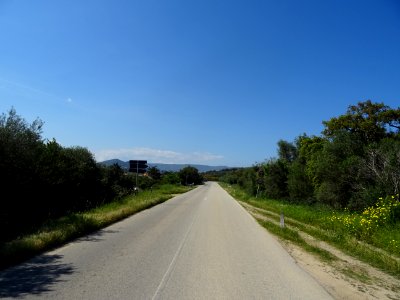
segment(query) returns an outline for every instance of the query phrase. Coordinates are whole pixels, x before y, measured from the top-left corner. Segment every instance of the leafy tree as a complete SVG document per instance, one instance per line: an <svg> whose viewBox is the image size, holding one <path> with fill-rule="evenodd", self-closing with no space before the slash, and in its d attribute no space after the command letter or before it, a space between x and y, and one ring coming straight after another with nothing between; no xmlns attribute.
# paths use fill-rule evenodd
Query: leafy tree
<svg viewBox="0 0 400 300"><path fill-rule="evenodd" d="M8 237L25 226L25 220L32 218L32 212L36 212L34 200L37 168L38 170L37 157L41 151L43 146L43 142L41 137L43 122L38 119L29 124L17 114L13 107L8 113L0 115L0 181L2 196L0 199L0 240Z"/></svg>
<svg viewBox="0 0 400 300"><path fill-rule="evenodd" d="M157 181L161 179L161 174L160 170L156 167L155 166L153 167L148 168L147 173L153 180Z"/></svg>
<svg viewBox="0 0 400 300"><path fill-rule="evenodd" d="M283 161L287 163L291 163L292 162L297 158L298 154L297 147L291 143L283 140L279 140L278 143L278 158Z"/></svg>
<svg viewBox="0 0 400 300"><path fill-rule="evenodd" d="M201 173L205 181L220 181L229 183L228 182L227 180L224 180L228 177L227 176L229 177L234 174L234 170L238 169L236 168L227 168L229 169L217 170L213 170Z"/></svg>
<svg viewBox="0 0 400 300"><path fill-rule="evenodd" d="M28 124L24 119L17 115L15 109L12 108L7 114L2 114L0 118L0 175L2 185L11 190L13 195L16 192L22 192L20 186L32 180L36 169L36 158L42 148L43 142L41 136L43 123L40 119L35 120L32 124Z"/></svg>
<svg viewBox="0 0 400 300"><path fill-rule="evenodd" d="M257 176L254 168L242 168L237 171L237 184L245 190L248 194L252 195L256 195L257 191Z"/></svg>
<svg viewBox="0 0 400 300"><path fill-rule="evenodd" d="M286 162L282 160L271 159L264 165L265 171L264 180L266 197L277 199L288 198L288 189L287 185L288 175L288 166Z"/></svg>
<svg viewBox="0 0 400 300"><path fill-rule="evenodd" d="M103 172L101 177L103 188L102 196L103 202L107 202L116 199L120 199L125 196L132 192L132 190L135 184L135 179L133 175L125 172L118 164L114 164L107 167L103 166L99 166Z"/></svg>
<svg viewBox="0 0 400 300"><path fill-rule="evenodd" d="M254 171L256 176L255 180L256 190L256 197L261 196L264 194L265 194L265 169L263 165L262 164L258 164L252 167Z"/></svg>
<svg viewBox="0 0 400 300"><path fill-rule="evenodd" d="M313 153L317 151L322 148L322 139L315 137L309 137L304 134L295 139L297 157L289 166L287 183L288 187L289 199L299 202L314 202L314 187L313 183L312 178L307 170L307 163L311 158Z"/></svg>
<svg viewBox="0 0 400 300"><path fill-rule="evenodd" d="M338 132L345 131L359 135L362 140L365 144L378 141L386 137L398 136L400 128L400 108L392 109L382 103L374 103L369 100L364 102L360 102L356 105L349 106L346 114L331 119L323 122L325 128L323 132L324 135L330 138L335 137Z"/></svg>
<svg viewBox="0 0 400 300"><path fill-rule="evenodd" d="M313 180L315 190L315 194L318 201L336 207L343 207L348 204L355 190L354 182L358 178L359 174L361 159L363 152L363 145L352 133L342 132L338 133L334 140L324 142L321 149L313 153L310 159L307 163L308 172Z"/></svg>
<svg viewBox="0 0 400 300"><path fill-rule="evenodd" d="M57 216L69 211L75 211L87 209L95 206L104 201L101 193L105 191L102 188L102 174L101 170L97 165L92 155L86 148L78 147L65 148L60 145L54 140L45 144L45 148L41 155L40 160L38 179L45 192L41 192L42 205L38 207L43 212L47 211L50 214Z"/></svg>
<svg viewBox="0 0 400 300"><path fill-rule="evenodd" d="M223 175L220 177L220 181L225 182L229 184L237 184L238 182L239 177L241 176L242 170L244 168L232 168L234 169L225 170Z"/></svg>
<svg viewBox="0 0 400 300"><path fill-rule="evenodd" d="M306 164L304 160L296 159L289 167L287 179L287 186L289 197L292 200L300 202L313 202L314 198L314 187L311 178L307 175L306 168Z"/></svg>
<svg viewBox="0 0 400 300"><path fill-rule="evenodd" d="M73 211L85 210L129 193L133 182L131 176L125 174L122 169L117 166L106 168L97 165L92 154L84 147L63 147L54 140L44 141L41 136L43 122L38 119L29 124L17 114L14 108L7 113L0 116L0 185L2 193L0 200L0 241L4 241L15 237L33 228L49 218L61 216ZM141 184L145 185L149 183L147 181Z"/></svg>
<svg viewBox="0 0 400 300"><path fill-rule="evenodd" d="M203 172L202 176L203 174L204 181L219 181L221 176L222 176L222 172L218 171L210 170L212 171Z"/></svg>
<svg viewBox="0 0 400 300"><path fill-rule="evenodd" d="M289 197L288 182L289 171L290 167L297 158L298 156L298 150L296 146L292 143L283 140L279 140L277 144L278 146L278 159L270 159L264 166L263 179L264 177L264 187L266 196L271 198L280 199L284 198L286 199Z"/></svg>
<svg viewBox="0 0 400 300"><path fill-rule="evenodd" d="M363 170L368 177L374 184L376 189L379 190L379 196L388 195L394 195L399 194L400 190L400 141L391 139L385 139L377 144L373 144L368 147L366 156L363 161ZM365 189L368 187L361 187Z"/></svg>
<svg viewBox="0 0 400 300"><path fill-rule="evenodd" d="M400 108L393 109L381 103L374 103L369 100L349 107L345 114L323 122L325 126L322 136L299 136L293 143L282 140L278 141L278 157L260 165L228 172L222 176L220 180L233 184L237 183L250 194L285 199L289 198L296 201L309 203L317 202L336 207L347 207L353 209L361 210L368 206L373 205L377 198L400 193Z"/></svg>
<svg viewBox="0 0 400 300"><path fill-rule="evenodd" d="M181 184L185 185L194 184L201 184L203 183L203 179L201 175L199 173L197 168L190 166L188 166L180 170L179 175L180 181L181 179Z"/></svg>
<svg viewBox="0 0 400 300"><path fill-rule="evenodd" d="M181 180L178 173L176 172L164 172L161 177L161 183L166 184L180 184Z"/></svg>
<svg viewBox="0 0 400 300"><path fill-rule="evenodd" d="M323 134L329 138L320 160L331 160L332 166L324 171L320 170L319 182L315 192L321 201L331 198L329 202L349 206L356 209L362 209L369 205L380 196L385 196L385 192L396 190L395 183L390 180L386 180L382 178L396 178L395 147L394 141L399 139L400 121L400 108L393 109L382 103L374 103L369 100L350 106L345 114L324 122L325 128ZM314 159L309 165L320 166L325 164ZM385 148L380 141L387 140L386 144L390 143L392 147ZM395 150L391 152L383 149Z"/></svg>

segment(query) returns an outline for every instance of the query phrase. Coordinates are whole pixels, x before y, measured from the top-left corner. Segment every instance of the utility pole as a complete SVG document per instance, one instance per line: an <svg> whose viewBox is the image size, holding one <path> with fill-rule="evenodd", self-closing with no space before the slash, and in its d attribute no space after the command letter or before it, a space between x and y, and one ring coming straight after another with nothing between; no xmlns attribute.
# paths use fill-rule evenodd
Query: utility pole
<svg viewBox="0 0 400 300"><path fill-rule="evenodd" d="M147 162L146 160L130 160L129 162L130 166L129 168L129 172L135 172L136 174L136 190L138 187L138 175L139 173L142 174L146 173L148 167Z"/></svg>
<svg viewBox="0 0 400 300"><path fill-rule="evenodd" d="M138 171L139 161L136 161L136 188L138 188Z"/></svg>

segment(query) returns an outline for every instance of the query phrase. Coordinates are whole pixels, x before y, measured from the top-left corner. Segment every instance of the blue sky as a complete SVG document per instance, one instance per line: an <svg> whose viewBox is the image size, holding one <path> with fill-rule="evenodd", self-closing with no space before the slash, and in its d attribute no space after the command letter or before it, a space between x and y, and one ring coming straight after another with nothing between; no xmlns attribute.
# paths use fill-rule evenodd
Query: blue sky
<svg viewBox="0 0 400 300"><path fill-rule="evenodd" d="M397 108L400 104L400 1L392 0L359 1L329 0L199 1L154 0L138 1L63 1L14 1L0 0L0 113L6 112L12 107L29 122L38 117L45 122L43 137L49 139L55 138L62 146L86 146L99 161L110 158L131 159L146 159L150 162L179 163L199 163L213 165L248 166L276 155L276 144L279 139L291 141L302 133L318 135L323 130L322 121L344 113L349 105L369 99Z"/></svg>

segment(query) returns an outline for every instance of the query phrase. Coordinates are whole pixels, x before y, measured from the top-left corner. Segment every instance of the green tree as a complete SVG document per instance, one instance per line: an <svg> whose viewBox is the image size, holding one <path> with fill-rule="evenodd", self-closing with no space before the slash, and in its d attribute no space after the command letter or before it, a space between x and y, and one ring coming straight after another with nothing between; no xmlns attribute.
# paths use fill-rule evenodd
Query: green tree
<svg viewBox="0 0 400 300"><path fill-rule="evenodd" d="M313 202L314 198L314 187L311 178L307 175L306 168L306 162L300 159L296 159L289 167L287 178L287 185L289 197L292 200L299 202Z"/></svg>
<svg viewBox="0 0 400 300"><path fill-rule="evenodd" d="M256 195L257 191L257 176L255 168L241 168L236 171L237 180L237 184L247 192L248 194L252 195Z"/></svg>
<svg viewBox="0 0 400 300"><path fill-rule="evenodd" d="M220 181L230 184L237 184L243 168L232 168L234 169L225 170L223 175L220 177Z"/></svg>
<svg viewBox="0 0 400 300"><path fill-rule="evenodd" d="M153 166L153 167L148 168L147 173L153 180L157 181L161 179L161 173L159 169L157 167Z"/></svg>
<svg viewBox="0 0 400 300"><path fill-rule="evenodd" d="M41 136L43 122L38 119L30 124L17 114L14 108L7 113L0 116L0 184L2 195L0 199L0 241L6 241L28 231L48 219L64 215L70 212L85 210L121 197L131 192L134 180L130 174L126 174L118 165L104 167L97 164L92 154L84 147L63 147L54 140L44 141ZM155 182L148 177L139 176L139 187L149 187Z"/></svg>
<svg viewBox="0 0 400 300"><path fill-rule="evenodd" d="M384 139L378 143L370 145L367 150L366 156L363 160L363 170L368 177L374 184L375 190L380 194L376 196L393 195L399 194L400 190L400 141L392 139ZM362 185L361 189L368 189L368 187Z"/></svg>
<svg viewBox="0 0 400 300"><path fill-rule="evenodd" d="M12 195L18 192L22 192L20 187L32 181L34 177L37 166L37 162L36 158L41 151L43 146L43 142L41 137L43 122L38 119L29 124L17 114L13 107L8 113L0 115L0 169L1 183L5 188L10 189Z"/></svg>
<svg viewBox="0 0 400 300"><path fill-rule="evenodd" d="M336 136L338 132L343 131L349 132L358 135L362 140L366 144L373 142L377 142L386 137L398 136L400 128L400 108L394 109L381 103L373 103L370 99L364 102L360 102L356 105L349 106L346 114L333 118L328 121L322 121L325 127L323 134L331 139Z"/></svg>
<svg viewBox="0 0 400 300"><path fill-rule="evenodd" d="M178 173L176 172L163 172L162 176L161 177L161 183L166 184L178 184L182 181L181 180Z"/></svg>
<svg viewBox="0 0 400 300"><path fill-rule="evenodd" d="M286 199L289 197L288 182L289 171L290 167L297 158L298 156L298 150L296 146L292 143L283 140L279 140L277 144L278 146L278 159L270 159L264 166L263 179L264 177L264 187L266 196L272 198L280 199L284 198Z"/></svg>
<svg viewBox="0 0 400 300"><path fill-rule="evenodd" d="M288 165L285 161L278 159L271 159L264 165L265 171L264 178L265 192L266 196L270 198L278 199L287 198L288 196L288 189L287 185L288 175Z"/></svg>
<svg viewBox="0 0 400 300"><path fill-rule="evenodd" d="M61 215L69 211L73 211L84 210L95 206L104 201L101 192L103 191L102 186L102 174L101 170L97 165L93 156L86 148L80 147L74 147L64 148L54 140L46 144L46 150L42 153L40 166L41 174L40 179L43 186L47 187L47 191L42 198L46 205L42 210L50 209L52 214L57 215Z"/></svg>
<svg viewBox="0 0 400 300"><path fill-rule="evenodd" d="M294 144L283 140L279 140L278 143L278 158L283 161L287 163L291 163L292 162L297 158L298 154L297 148Z"/></svg>
<svg viewBox="0 0 400 300"><path fill-rule="evenodd" d="M288 176L287 185L288 183L288 191L290 199L299 202L305 202L309 203L314 201L314 188L311 176L309 174L307 171L307 163L310 159L312 155L319 147L318 145L321 143L321 139L314 137L309 137L304 134L298 137L295 141L297 153L296 159L289 165Z"/></svg>
<svg viewBox="0 0 400 300"><path fill-rule="evenodd" d="M30 124L17 114L13 107L8 113L0 115L0 184L2 196L0 198L0 240L6 239L26 227L26 222L33 219L32 213L37 212L36 208L35 197L37 193L37 172L39 168L37 158L42 150L43 146L43 142L41 137L43 122L37 119Z"/></svg>
<svg viewBox="0 0 400 300"><path fill-rule="evenodd" d="M185 185L194 184L201 184L203 183L203 179L201 175L199 173L197 168L191 166L187 166L179 171L179 177L181 181L181 184Z"/></svg>
<svg viewBox="0 0 400 300"><path fill-rule="evenodd" d="M101 177L103 188L102 196L103 202L107 202L116 199L120 199L130 193L131 193L133 188L135 184L135 179L134 175L127 173L117 164L114 164L110 166L99 166L103 172Z"/></svg>
<svg viewBox="0 0 400 300"><path fill-rule="evenodd" d="M313 152L307 164L307 171L313 181L316 199L320 202L326 204L336 207L344 207L348 205L356 189L355 184L359 175L360 170L361 158L364 152L362 142L357 137L350 133L342 131L331 141L324 141L321 149Z"/></svg>

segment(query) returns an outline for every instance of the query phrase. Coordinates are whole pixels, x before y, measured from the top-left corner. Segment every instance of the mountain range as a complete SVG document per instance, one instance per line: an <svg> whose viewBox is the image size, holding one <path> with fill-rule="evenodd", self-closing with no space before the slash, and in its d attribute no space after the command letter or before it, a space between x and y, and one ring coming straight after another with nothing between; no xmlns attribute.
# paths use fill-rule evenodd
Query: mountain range
<svg viewBox="0 0 400 300"><path fill-rule="evenodd" d="M148 163L149 168L150 167L156 167L162 172L170 171L171 172L177 172L184 168L184 167L191 166L197 168L200 173L210 171L217 171L225 169L229 169L229 167L225 166L213 166L197 164L176 164L154 163ZM122 168L126 170L130 169L129 168L129 161L124 161L117 159L112 159L104 161L99 163L106 166L110 166L116 164L117 164Z"/></svg>

